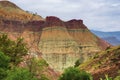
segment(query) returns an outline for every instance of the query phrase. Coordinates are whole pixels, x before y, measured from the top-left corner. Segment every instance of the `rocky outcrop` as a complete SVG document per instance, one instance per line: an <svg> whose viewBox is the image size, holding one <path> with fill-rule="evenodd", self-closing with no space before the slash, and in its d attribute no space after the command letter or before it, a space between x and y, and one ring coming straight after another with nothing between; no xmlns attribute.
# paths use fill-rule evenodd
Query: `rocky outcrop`
<svg viewBox="0 0 120 80"><path fill-rule="evenodd" d="M46 17L46 18L45 22L44 27L50 27L59 26L64 27L64 22L58 18L54 16L50 16Z"/></svg>
<svg viewBox="0 0 120 80"><path fill-rule="evenodd" d="M84 20L78 20L74 19L66 22L65 23L65 24L68 30L69 29L86 29L88 27L84 26L83 21Z"/></svg>

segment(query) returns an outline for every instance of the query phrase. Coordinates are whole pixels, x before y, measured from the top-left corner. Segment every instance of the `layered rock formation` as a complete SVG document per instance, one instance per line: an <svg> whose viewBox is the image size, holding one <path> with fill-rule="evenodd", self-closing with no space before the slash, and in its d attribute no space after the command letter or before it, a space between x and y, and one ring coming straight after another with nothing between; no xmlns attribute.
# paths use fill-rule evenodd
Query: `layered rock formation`
<svg viewBox="0 0 120 80"><path fill-rule="evenodd" d="M79 54L78 56L79 51L77 42L74 40L68 32L67 28L65 26L64 22L59 19L55 17L47 17L46 20L44 27L43 27L40 41L39 46L40 51L43 53L43 57L51 66L52 67L56 70L62 70L70 66L73 66L75 61L79 58Z"/></svg>
<svg viewBox="0 0 120 80"><path fill-rule="evenodd" d="M75 61L80 58L82 58L85 60L86 60L96 52L100 51L100 50L104 49L110 45L104 41L100 39L89 31L89 29L84 25L82 20L75 20L75 19L65 22L56 17L52 16L46 17L45 21L43 18L36 16L32 16L32 18L24 18L24 16L22 14L20 18L18 18L14 15L11 16L13 16L12 18L9 14L8 17L7 17L0 13L0 17L3 17L1 18L0 19L0 33L7 33L11 39L15 39L18 37L23 37L25 41L28 45L30 51L34 53L33 54L37 55L38 53L42 52L42 56L49 64L53 69L58 71L62 71L66 68L70 66L74 66ZM13 11L13 13L15 12L16 15L21 15L16 12L17 11ZM1 9L0 7L0 11L3 10L5 11L6 9L7 8ZM25 13L28 15L32 15L28 13L29 14ZM8 12L11 13L12 11ZM1 2L0 5L1 7ZM12 8L13 10L13 7ZM13 19L14 18L16 19Z"/></svg>
<svg viewBox="0 0 120 80"><path fill-rule="evenodd" d="M43 25L42 33L41 36L39 46L40 51L43 53L43 57L50 65L52 67L56 70L61 71L66 68L70 66L74 66L76 60L80 59L78 58L83 58L84 60L85 61L96 52L97 52L103 49L104 47L104 49L109 45L103 41L102 43L99 38L90 32L88 28L84 25L82 20L72 20L65 22L56 17L50 16L48 17L47 17L44 24ZM104 43L106 45L98 45Z"/></svg>

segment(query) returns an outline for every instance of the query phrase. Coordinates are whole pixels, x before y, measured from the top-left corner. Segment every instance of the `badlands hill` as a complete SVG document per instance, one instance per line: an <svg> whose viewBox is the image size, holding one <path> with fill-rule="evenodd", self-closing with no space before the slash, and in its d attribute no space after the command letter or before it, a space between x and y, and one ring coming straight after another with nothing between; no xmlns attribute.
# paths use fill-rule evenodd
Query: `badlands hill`
<svg viewBox="0 0 120 80"><path fill-rule="evenodd" d="M113 77L113 78L117 76L118 74L119 76L120 64L120 46L115 46L117 47L113 47L109 48L111 47L108 48L104 51L100 52L93 57L93 58L88 61L84 63L79 66L80 68L85 70L89 72L93 75L94 79L95 80L99 80L99 78L103 78L106 76L104 75L109 75L109 77Z"/></svg>
<svg viewBox="0 0 120 80"><path fill-rule="evenodd" d="M10 38L14 40L19 37L23 37L29 48L29 52L33 54L34 55L40 55L46 60L50 67L57 71L62 71L66 68L70 66L74 66L74 64L79 58L83 58L85 62L89 57L90 57L94 55L95 53L105 49L111 45L109 44L92 33L91 33L89 29L84 25L83 20L77 20L75 19L68 21L65 22L58 18L53 16L49 16L44 19L40 16L36 14L32 14L25 11L21 9L14 4L8 1L0 1L0 34L7 33Z"/></svg>

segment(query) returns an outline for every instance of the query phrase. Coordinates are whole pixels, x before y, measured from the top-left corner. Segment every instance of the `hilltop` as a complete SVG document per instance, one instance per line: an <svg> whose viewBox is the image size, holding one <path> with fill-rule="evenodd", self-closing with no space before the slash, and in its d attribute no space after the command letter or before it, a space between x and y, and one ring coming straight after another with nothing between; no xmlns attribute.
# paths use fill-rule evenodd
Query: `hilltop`
<svg viewBox="0 0 120 80"><path fill-rule="evenodd" d="M23 10L13 3L12 3L9 1L0 1L0 20L3 19L7 20L11 20L16 21L14 20L19 21L21 21L26 22L24 21L38 20L45 20L43 18L35 13L30 13L29 11L25 11Z"/></svg>

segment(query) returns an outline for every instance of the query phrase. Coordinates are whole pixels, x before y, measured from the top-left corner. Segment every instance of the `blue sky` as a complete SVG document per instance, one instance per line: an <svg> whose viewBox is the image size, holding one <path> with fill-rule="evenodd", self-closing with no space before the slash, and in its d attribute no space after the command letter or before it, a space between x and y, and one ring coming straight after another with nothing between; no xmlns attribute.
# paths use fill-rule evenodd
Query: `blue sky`
<svg viewBox="0 0 120 80"><path fill-rule="evenodd" d="M67 21L71 19L81 19L83 20L85 25L90 29L98 30L103 31L120 31L120 0L8 0L14 2L16 4L20 7L25 10L30 11L35 13L35 12L45 18L47 16L56 16L65 21Z"/></svg>

